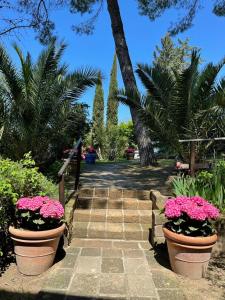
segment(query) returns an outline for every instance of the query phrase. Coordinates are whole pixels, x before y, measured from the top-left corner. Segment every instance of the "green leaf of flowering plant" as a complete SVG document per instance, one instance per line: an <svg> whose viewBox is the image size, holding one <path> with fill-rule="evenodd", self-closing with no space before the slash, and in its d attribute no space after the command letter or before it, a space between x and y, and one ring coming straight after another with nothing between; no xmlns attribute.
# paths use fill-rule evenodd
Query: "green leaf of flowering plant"
<svg viewBox="0 0 225 300"><path fill-rule="evenodd" d="M200 229L192 226L189 226L188 228L190 232L196 231Z"/></svg>
<svg viewBox="0 0 225 300"><path fill-rule="evenodd" d="M41 225L46 223L45 222L45 221L41 219L35 219L31 221L35 224Z"/></svg>
<svg viewBox="0 0 225 300"><path fill-rule="evenodd" d="M30 212L28 211L26 212L24 212L20 214L22 216L20 217L26 218L30 218Z"/></svg>
<svg viewBox="0 0 225 300"><path fill-rule="evenodd" d="M173 221L173 222L175 225L179 225L185 222L185 220L181 218L180 217L177 221Z"/></svg>

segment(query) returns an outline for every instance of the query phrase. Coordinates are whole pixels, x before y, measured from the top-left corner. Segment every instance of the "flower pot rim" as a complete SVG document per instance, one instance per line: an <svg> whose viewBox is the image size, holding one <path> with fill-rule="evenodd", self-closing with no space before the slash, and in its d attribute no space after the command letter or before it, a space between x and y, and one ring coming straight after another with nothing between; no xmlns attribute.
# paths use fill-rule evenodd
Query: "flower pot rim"
<svg viewBox="0 0 225 300"><path fill-rule="evenodd" d="M66 227L65 223L63 223L63 224L56 228L40 231L25 230L16 228L14 226L10 226L9 228L9 232L12 239L16 238L17 239L36 240L43 239L49 239L57 237L62 235Z"/></svg>
<svg viewBox="0 0 225 300"><path fill-rule="evenodd" d="M206 246L215 244L217 240L217 234L214 234L210 236L205 237L201 236L195 237L190 236L186 236L182 234L180 234L173 232L165 227L164 225L163 227L164 237L175 242L187 245L200 246Z"/></svg>

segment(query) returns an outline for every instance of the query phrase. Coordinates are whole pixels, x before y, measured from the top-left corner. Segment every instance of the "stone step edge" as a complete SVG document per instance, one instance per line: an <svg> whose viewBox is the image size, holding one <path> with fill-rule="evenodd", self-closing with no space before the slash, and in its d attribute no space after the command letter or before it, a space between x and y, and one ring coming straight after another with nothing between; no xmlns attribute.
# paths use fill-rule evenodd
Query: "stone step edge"
<svg viewBox="0 0 225 300"><path fill-rule="evenodd" d="M79 197L78 195L78 199L81 201L96 199L100 200L101 199L115 201L123 200L138 201L148 201L152 202L152 200L150 199L141 199L134 197L123 197L113 198L106 196L85 196ZM72 197L72 199L76 200L77 199Z"/></svg>
<svg viewBox="0 0 225 300"><path fill-rule="evenodd" d="M108 221L104 222L100 222L92 221L94 222L89 221L87 222L77 221L73 221L72 225L73 224L80 223L98 223L99 226L99 223L106 224L114 224L114 225L118 223L112 222L106 222ZM123 222L123 224L126 224L132 225L130 224L135 225L141 225L140 223L135 223L137 222L132 223L128 222L128 224L127 222ZM148 224L144 224L142 225L147 225ZM152 226L152 223L148 223L151 224ZM120 224L119 222L118 224Z"/></svg>
<svg viewBox="0 0 225 300"><path fill-rule="evenodd" d="M77 209L74 211L73 218L73 222L98 222L119 223L134 223L147 224L151 222L152 222L152 210L146 210L124 209L117 210L119 209ZM112 214L117 212L121 213L117 215ZM142 213L145 212L144 214Z"/></svg>
<svg viewBox="0 0 225 300"><path fill-rule="evenodd" d="M114 231L107 231L101 232L103 231L97 231L89 230L85 232L84 231L80 232L80 231L73 232L72 237L73 238L93 239L102 239L100 240L112 239L110 240L119 239L125 241L135 240L136 242L137 240L144 241L149 241L150 235L149 229L144 231L142 230L132 232L128 231L122 231L118 232Z"/></svg>
<svg viewBox="0 0 225 300"><path fill-rule="evenodd" d="M111 242L109 241L116 242L123 242L128 243L135 242L133 243L143 242L143 240L131 240L127 241L129 240L115 239L106 239L108 238L104 239L103 238L103 242L108 242L106 241ZM71 242L73 244L74 241L76 240L89 242L89 240L92 244L93 241L102 241L102 239L98 238L78 238L74 237ZM151 245L150 243L149 241L149 245ZM68 246L72 246L71 244Z"/></svg>
<svg viewBox="0 0 225 300"><path fill-rule="evenodd" d="M93 211L93 213L105 211L118 212L119 210L123 211L127 213L128 212L133 212L135 211L140 212L138 211L142 212L144 211L146 212L150 212L152 214L153 209L126 209L120 208L122 209L112 208L89 208L85 209L81 208L76 208L74 211L74 215L77 212L85 212L89 213L88 212L92 213Z"/></svg>
<svg viewBox="0 0 225 300"><path fill-rule="evenodd" d="M150 197L150 190L144 190L130 189L126 189L120 188L122 189L106 187L105 188L97 187L82 187L79 191L79 195L82 196L98 196L103 197L118 198L123 197L128 198L126 197L135 198L139 198L143 197L148 200Z"/></svg>

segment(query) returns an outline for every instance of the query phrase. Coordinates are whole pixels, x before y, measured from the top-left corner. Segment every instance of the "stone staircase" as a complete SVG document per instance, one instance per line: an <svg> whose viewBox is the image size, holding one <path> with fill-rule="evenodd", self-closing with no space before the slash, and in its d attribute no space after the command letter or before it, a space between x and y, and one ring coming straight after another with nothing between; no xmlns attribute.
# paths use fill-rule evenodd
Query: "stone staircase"
<svg viewBox="0 0 225 300"><path fill-rule="evenodd" d="M73 238L101 239L137 240L143 240L147 241L149 238L149 233L152 226L152 203L150 200L150 191L125 189L103 188L84 188L80 190L74 213L73 224Z"/></svg>

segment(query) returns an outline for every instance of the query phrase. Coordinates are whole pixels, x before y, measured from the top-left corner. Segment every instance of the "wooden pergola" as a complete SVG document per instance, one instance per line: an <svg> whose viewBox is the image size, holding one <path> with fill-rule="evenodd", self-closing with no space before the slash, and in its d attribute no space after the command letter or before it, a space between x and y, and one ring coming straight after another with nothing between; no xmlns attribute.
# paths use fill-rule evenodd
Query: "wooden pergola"
<svg viewBox="0 0 225 300"><path fill-rule="evenodd" d="M190 160L189 164L190 168L190 175L193 176L194 176L195 172L195 168L196 152L196 142L213 141L225 141L225 137L218 137L218 138L200 139L195 139L179 140L180 143L190 143Z"/></svg>

